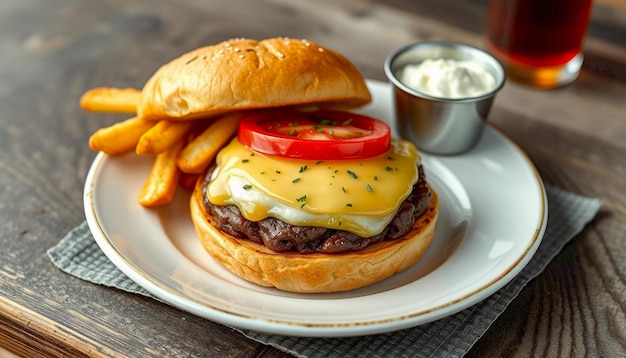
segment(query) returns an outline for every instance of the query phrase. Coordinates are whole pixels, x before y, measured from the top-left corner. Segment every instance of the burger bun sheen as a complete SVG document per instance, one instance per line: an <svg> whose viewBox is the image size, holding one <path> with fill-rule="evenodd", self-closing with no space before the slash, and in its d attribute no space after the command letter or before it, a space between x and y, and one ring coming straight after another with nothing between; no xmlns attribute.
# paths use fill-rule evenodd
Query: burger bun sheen
<svg viewBox="0 0 626 358"><path fill-rule="evenodd" d="M144 86L137 109L139 117L150 120L170 119L175 120L190 120L215 116L234 111L287 106L342 109L355 108L371 102L371 96L361 74L353 64L339 53L306 40L286 38L273 38L260 41L242 38L229 40L215 45L198 48L167 63L157 70Z"/></svg>

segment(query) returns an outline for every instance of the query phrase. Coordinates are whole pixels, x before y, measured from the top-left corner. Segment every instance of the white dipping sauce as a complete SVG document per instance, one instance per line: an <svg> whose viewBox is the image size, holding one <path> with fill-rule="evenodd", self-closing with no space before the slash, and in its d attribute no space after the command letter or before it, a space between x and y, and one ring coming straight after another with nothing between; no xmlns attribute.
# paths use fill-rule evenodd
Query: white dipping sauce
<svg viewBox="0 0 626 358"><path fill-rule="evenodd" d="M496 82L494 76L479 65L469 61L461 61L449 59L427 59L420 63L415 65L408 65L403 68L400 80L407 86L417 91L427 94L431 96L454 99L459 98L476 97L487 93L494 89Z"/></svg>

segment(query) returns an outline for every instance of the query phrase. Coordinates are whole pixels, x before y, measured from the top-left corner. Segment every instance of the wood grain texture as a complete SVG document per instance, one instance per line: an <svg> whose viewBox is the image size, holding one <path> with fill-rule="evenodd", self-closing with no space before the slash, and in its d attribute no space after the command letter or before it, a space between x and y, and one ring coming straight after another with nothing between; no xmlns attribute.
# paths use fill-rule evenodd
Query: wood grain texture
<svg viewBox="0 0 626 358"><path fill-rule="evenodd" d="M86 146L90 133L125 116L83 113L78 107L78 99L85 90L99 86L140 87L161 64L191 49L235 37L263 38L283 35L310 39L345 53L369 78L384 80L382 65L389 52L410 42L429 39L453 40L483 47L484 0L441 0L339 1L275 0L211 2L200 0L103 0L99 1L59 0L54 2L25 0L0 2L0 266L0 345L23 356L124 356L143 357L176 356L281 357L287 354L247 339L227 327L188 314L154 300L87 283L56 270L44 252L83 220L82 193L84 179L95 154ZM468 357L624 356L626 345L626 163L626 5L617 0L601 0L595 2L593 18L585 48L586 64L580 79L572 85L555 91L538 91L509 83L497 98L491 117L492 122L526 151L546 182L576 193L602 198L605 203L597 219L556 257L543 274L533 280L473 348Z"/></svg>

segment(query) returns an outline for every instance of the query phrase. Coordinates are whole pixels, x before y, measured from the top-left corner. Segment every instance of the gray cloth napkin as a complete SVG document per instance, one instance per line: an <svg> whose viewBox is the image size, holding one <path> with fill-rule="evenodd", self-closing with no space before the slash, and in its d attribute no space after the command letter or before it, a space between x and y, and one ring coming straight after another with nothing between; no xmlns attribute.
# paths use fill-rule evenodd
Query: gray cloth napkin
<svg viewBox="0 0 626 358"><path fill-rule="evenodd" d="M355 357L360 356L383 357L393 356L410 357L462 357L486 331L527 283L541 272L563 247L568 242L594 217L603 203L598 199L582 197L553 187L547 186L548 204L548 222L544 238L536 254L519 275L503 288L485 300L452 316L424 325L391 333L361 337L337 338L308 338L272 335L246 330L236 329L249 338L274 347L298 357ZM67 234L57 245L48 250L48 254L53 263L63 271L88 281L152 297L150 293L131 280L111 263L100 249L91 235L88 225L85 222Z"/></svg>

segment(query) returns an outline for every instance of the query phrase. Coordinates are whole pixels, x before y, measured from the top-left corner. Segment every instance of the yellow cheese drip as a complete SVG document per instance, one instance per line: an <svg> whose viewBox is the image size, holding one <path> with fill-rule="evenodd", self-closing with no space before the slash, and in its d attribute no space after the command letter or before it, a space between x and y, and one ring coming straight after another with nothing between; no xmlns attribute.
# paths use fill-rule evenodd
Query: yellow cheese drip
<svg viewBox="0 0 626 358"><path fill-rule="evenodd" d="M396 140L392 141L392 149L386 154L372 158L353 160L329 161L299 160L266 155L254 152L235 139L217 155L217 168L207 189L207 198L216 205L236 204L248 220L258 221L272 215L267 213L271 208L260 202L243 202L232 200L229 181L234 178L240 187L235 189L253 189L274 200L295 209L315 214L316 218L312 223L310 214L304 223L290 217L277 217L293 225L319 226L350 231L365 237L376 234L382 230L377 228L374 232L353 217L365 217L389 221L402 201L409 195L418 177L417 166L421 160L414 145L410 142Z"/></svg>

